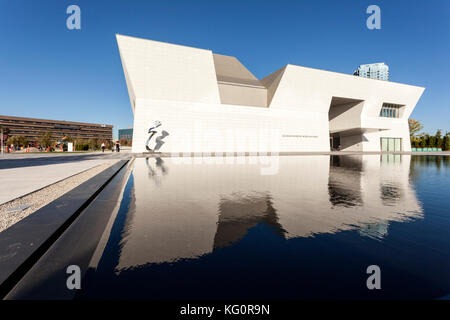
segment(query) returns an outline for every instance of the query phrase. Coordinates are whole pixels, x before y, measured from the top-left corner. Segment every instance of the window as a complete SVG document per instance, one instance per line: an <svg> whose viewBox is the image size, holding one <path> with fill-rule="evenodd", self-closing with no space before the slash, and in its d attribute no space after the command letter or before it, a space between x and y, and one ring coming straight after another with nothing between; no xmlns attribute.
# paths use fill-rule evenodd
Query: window
<svg viewBox="0 0 450 320"><path fill-rule="evenodd" d="M380 117L399 118L400 116L400 110L401 106L400 105L390 104L384 103L381 109L380 113Z"/></svg>

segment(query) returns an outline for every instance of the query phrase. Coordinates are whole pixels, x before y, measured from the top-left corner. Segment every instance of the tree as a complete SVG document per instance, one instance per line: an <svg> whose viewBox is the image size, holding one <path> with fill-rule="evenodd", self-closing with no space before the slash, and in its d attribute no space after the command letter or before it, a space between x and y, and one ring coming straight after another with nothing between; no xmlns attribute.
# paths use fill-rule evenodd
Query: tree
<svg viewBox="0 0 450 320"><path fill-rule="evenodd" d="M92 150L96 150L98 147L98 143L97 139L93 138L92 138L88 140L89 148Z"/></svg>
<svg viewBox="0 0 450 320"><path fill-rule="evenodd" d="M20 135L22 136L17 136L17 144L20 146L28 146L28 139L24 136Z"/></svg>
<svg viewBox="0 0 450 320"><path fill-rule="evenodd" d="M411 146L418 148L440 148L443 150L450 150L450 133L448 132L444 135L442 135L442 130L438 128L435 135L430 135L427 133L422 133L416 136L411 136Z"/></svg>
<svg viewBox="0 0 450 320"><path fill-rule="evenodd" d="M11 145L11 144L15 146L24 146L22 147L28 146L28 139L24 136L21 135L17 136L13 136L9 137L7 141L6 142L7 145Z"/></svg>
<svg viewBox="0 0 450 320"><path fill-rule="evenodd" d="M434 148L435 146L436 148L436 137L434 136L429 136L428 141L428 147Z"/></svg>
<svg viewBox="0 0 450 320"><path fill-rule="evenodd" d="M442 131L439 129L438 129L435 136L436 142L435 144L437 148L442 148L443 144Z"/></svg>
<svg viewBox="0 0 450 320"><path fill-rule="evenodd" d="M40 144L45 148L50 147L54 144L54 140L50 131L46 131L40 140Z"/></svg>
<svg viewBox="0 0 450 320"><path fill-rule="evenodd" d="M17 145L17 137L15 136L12 136L8 137L8 138L6 142L7 145L15 145L13 146Z"/></svg>
<svg viewBox="0 0 450 320"><path fill-rule="evenodd" d="M450 150L450 133L448 132L447 132L443 139L443 150L447 150L446 151Z"/></svg>
<svg viewBox="0 0 450 320"><path fill-rule="evenodd" d="M423 129L423 125L418 121L412 118L408 119L408 120L410 135L411 139L413 137Z"/></svg>
<svg viewBox="0 0 450 320"><path fill-rule="evenodd" d="M89 149L89 145L87 140L79 138L77 138L75 142L75 150L78 151L87 151Z"/></svg>
<svg viewBox="0 0 450 320"><path fill-rule="evenodd" d="M420 143L419 141L419 145L422 149L423 148L427 146L426 136L423 134L422 133L419 137Z"/></svg>
<svg viewBox="0 0 450 320"><path fill-rule="evenodd" d="M125 138L121 138L120 140L120 144L123 146L127 146L128 144L128 140Z"/></svg>

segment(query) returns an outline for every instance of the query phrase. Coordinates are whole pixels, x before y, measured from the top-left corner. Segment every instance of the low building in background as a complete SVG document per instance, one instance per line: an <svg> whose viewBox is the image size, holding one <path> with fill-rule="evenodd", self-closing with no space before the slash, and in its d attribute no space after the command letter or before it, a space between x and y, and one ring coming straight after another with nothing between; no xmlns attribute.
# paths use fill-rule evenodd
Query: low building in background
<svg viewBox="0 0 450 320"><path fill-rule="evenodd" d="M145 152L150 128L160 122L151 147L154 151L179 153L190 152L218 153L229 152L323 152L332 149L351 151L411 151L408 118L424 91L423 87L378 80L288 64L261 79L257 78L235 57L216 54L212 51L125 36L117 35L118 45L134 119L132 152Z"/></svg>
<svg viewBox="0 0 450 320"><path fill-rule="evenodd" d="M108 141L112 141L112 134L113 126L111 125L76 122L53 120L30 118L7 116L0 115L0 126L9 129L9 136L21 136L25 137L30 145L38 145L40 140L46 132L50 132L55 141L60 140L64 137L70 137L74 139L99 139Z"/></svg>
<svg viewBox="0 0 450 320"><path fill-rule="evenodd" d="M355 70L353 75L368 78L388 81L389 79L389 66L384 63L374 63L372 64L368 64L360 65L357 70Z"/></svg>

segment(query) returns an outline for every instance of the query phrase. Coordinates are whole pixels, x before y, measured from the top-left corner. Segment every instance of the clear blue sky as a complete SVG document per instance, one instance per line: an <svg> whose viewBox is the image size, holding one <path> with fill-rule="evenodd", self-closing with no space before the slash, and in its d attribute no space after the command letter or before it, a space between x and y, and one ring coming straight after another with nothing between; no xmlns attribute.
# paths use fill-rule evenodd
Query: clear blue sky
<svg viewBox="0 0 450 320"><path fill-rule="evenodd" d="M132 114L115 37L117 33L212 50L212 52L237 56L259 79L288 63L350 74L360 64L385 61L390 67L391 81L427 87L412 116L425 124L425 130L434 133L436 129L450 130L450 0L408 1L323 0L293 1L216 0L202 1L148 1L44 0L38 1L0 0L0 114L111 124L117 129L132 126ZM66 25L66 9L72 3L81 7L82 30L67 30ZM372 3L381 7L381 30L366 29L366 9Z"/></svg>

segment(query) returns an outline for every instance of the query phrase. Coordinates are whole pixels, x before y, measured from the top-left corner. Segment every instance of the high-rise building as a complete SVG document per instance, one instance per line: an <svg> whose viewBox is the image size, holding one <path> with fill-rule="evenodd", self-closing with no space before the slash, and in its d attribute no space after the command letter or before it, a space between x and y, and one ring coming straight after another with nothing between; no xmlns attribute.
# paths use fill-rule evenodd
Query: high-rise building
<svg viewBox="0 0 450 320"><path fill-rule="evenodd" d="M353 75L359 76L362 77L376 79L389 81L389 66L384 63L374 63L372 64L368 64L360 65L357 70L354 71Z"/></svg>

